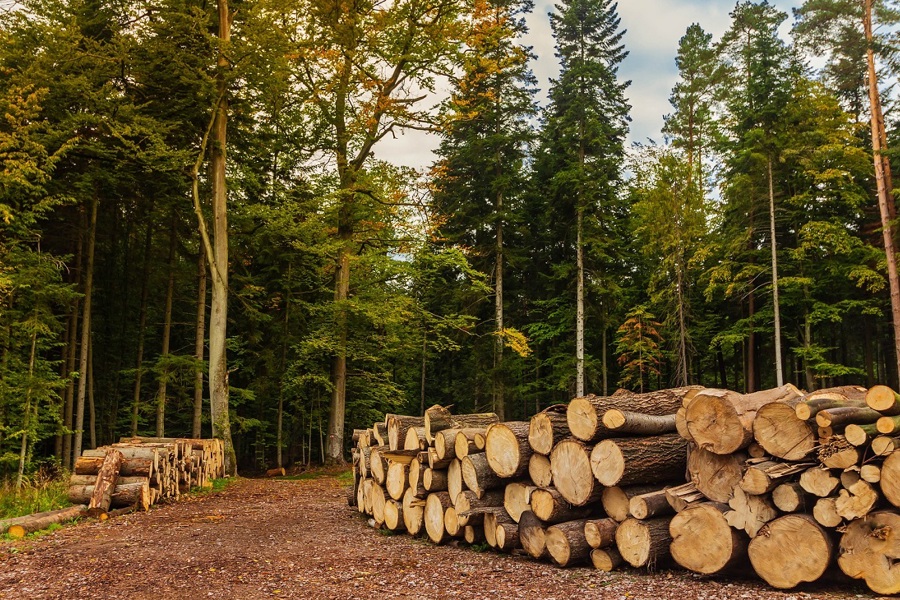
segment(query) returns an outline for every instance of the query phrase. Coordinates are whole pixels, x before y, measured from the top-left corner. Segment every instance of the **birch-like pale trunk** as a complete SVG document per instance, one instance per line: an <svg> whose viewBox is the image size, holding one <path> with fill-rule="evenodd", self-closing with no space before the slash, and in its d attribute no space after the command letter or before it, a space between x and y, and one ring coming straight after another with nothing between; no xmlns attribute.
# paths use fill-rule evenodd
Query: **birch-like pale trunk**
<svg viewBox="0 0 900 600"><path fill-rule="evenodd" d="M894 207L893 190L887 188L891 173L885 164L884 155L886 149L886 137L875 63L873 44L872 11L872 0L864 0L864 31L867 44L866 51L870 108L870 123L876 184L888 273L894 341L895 360L898 376L900 376L900 278L897 267L893 238L892 218L895 211Z"/></svg>
<svg viewBox="0 0 900 600"><path fill-rule="evenodd" d="M777 258L777 248L775 222L774 188L772 166L772 158L769 154L767 162L769 204L770 237L771 247L772 282L774 319L774 337L775 353L776 385L781 388L784 384L781 344L781 332Z"/></svg>

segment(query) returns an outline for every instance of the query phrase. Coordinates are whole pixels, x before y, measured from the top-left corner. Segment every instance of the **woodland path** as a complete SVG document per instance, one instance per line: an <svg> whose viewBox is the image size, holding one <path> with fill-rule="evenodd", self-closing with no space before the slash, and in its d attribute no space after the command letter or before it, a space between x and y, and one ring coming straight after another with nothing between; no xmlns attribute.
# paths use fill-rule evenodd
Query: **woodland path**
<svg viewBox="0 0 900 600"><path fill-rule="evenodd" d="M32 540L0 542L0 598L13 600L50 599L80 600L97 599L157 600L214 598L218 600L276 598L349 600L399 598L436 599L458 598L568 600L587 598L620 599L729 600L876 598L860 586L833 583L778 593L755 580L706 580L682 571L663 571L650 575L635 571L604 573L587 568L560 569L519 556L474 551L465 547L438 546L403 535L385 535L369 528L356 510L347 506L345 480L325 476L307 480L240 479L222 491L195 496L143 512L103 522L84 522Z"/></svg>

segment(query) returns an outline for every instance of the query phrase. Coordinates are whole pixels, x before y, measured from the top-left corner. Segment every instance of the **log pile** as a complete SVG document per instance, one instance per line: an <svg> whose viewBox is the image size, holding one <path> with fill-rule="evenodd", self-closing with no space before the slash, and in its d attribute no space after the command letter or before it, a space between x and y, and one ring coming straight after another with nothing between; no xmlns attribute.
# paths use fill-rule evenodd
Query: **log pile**
<svg viewBox="0 0 900 600"><path fill-rule="evenodd" d="M133 508L147 511L151 505L168 500L178 499L179 495L194 487L211 487L213 479L224 477L224 455L222 441L215 439L145 438L121 438L119 443L85 451L76 461L69 484L68 497L73 504L86 504L89 516L103 516L114 508Z"/></svg>
<svg viewBox="0 0 900 600"><path fill-rule="evenodd" d="M520 551L563 567L585 564L607 571L625 565L651 569L671 564L705 575L752 571L775 588L786 589L817 580L836 565L846 576L861 579L877 594L900 594L900 447L900 395L885 386L832 388L807 394L789 385L750 394L695 386L638 394L620 390L610 397L589 396L546 409L527 422L499 422L494 414L453 415L445 407L433 406L423 418L394 415L359 435L353 452L354 486L350 503L370 517L369 525L426 536L433 542L485 543L501 552ZM374 433L381 424L392 443L380 446Z"/></svg>

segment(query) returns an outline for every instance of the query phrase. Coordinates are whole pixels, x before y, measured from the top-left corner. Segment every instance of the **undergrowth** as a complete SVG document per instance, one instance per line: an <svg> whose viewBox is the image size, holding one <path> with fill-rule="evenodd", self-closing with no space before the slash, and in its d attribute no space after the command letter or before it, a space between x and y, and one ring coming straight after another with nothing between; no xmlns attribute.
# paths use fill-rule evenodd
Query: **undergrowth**
<svg viewBox="0 0 900 600"><path fill-rule="evenodd" d="M55 477L49 477L39 470L31 476L24 478L22 487L17 490L14 479L0 481L0 519L10 518L63 508L71 505L67 498L69 476L65 473L59 474Z"/></svg>

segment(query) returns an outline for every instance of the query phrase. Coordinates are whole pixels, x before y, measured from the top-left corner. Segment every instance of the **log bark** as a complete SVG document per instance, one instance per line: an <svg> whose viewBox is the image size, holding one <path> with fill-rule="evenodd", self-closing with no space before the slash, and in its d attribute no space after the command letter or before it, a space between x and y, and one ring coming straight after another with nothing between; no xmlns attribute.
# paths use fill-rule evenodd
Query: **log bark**
<svg viewBox="0 0 900 600"><path fill-rule="evenodd" d="M539 487L550 487L552 484L552 476L551 465L549 457L542 454L535 453L529 458L528 476L535 485Z"/></svg>
<svg viewBox="0 0 900 600"><path fill-rule="evenodd" d="M487 429L485 436L485 452L489 465L496 474L503 478L520 477L527 473L529 459L533 451L528 441L529 429L529 422L523 421L515 421L491 424Z"/></svg>
<svg viewBox="0 0 900 600"><path fill-rule="evenodd" d="M528 441L534 452L543 455L549 455L554 445L563 439L570 436L567 418L568 405L558 404L549 407L534 415L529 423Z"/></svg>
<svg viewBox="0 0 900 600"><path fill-rule="evenodd" d="M744 492L751 495L759 495L771 492L781 483L815 465L814 463L784 463L762 459L749 459L746 464L746 469L739 485Z"/></svg>
<svg viewBox="0 0 900 600"><path fill-rule="evenodd" d="M806 420L813 418L822 410L841 407L866 407L865 397L866 389L856 386L844 386L842 387L824 389L808 395L794 408L799 419Z"/></svg>
<svg viewBox="0 0 900 600"><path fill-rule="evenodd" d="M634 567L653 570L664 563L669 556L669 550L672 538L669 532L670 517L660 517L644 521L632 518L627 519L620 524L616 532L616 544L619 552L625 561Z"/></svg>
<svg viewBox="0 0 900 600"><path fill-rule="evenodd" d="M502 505L513 520L513 521L518 522L521 515L525 510L531 510L532 495L538 488L527 483L523 482L514 482L506 485L504 489Z"/></svg>
<svg viewBox="0 0 900 600"><path fill-rule="evenodd" d="M406 450L426 450L428 446L428 443L425 438L424 430L424 426L422 427L412 427L408 429L404 441L403 448Z"/></svg>
<svg viewBox="0 0 900 600"><path fill-rule="evenodd" d="M549 555L546 547L546 535L544 524L530 511L524 511L520 517L519 524L519 539L523 548L532 558L539 559L545 558Z"/></svg>
<svg viewBox="0 0 900 600"><path fill-rule="evenodd" d="M586 563L590 557L591 546L587 543L584 533L585 519L578 519L558 523L547 528L545 535L545 542L550 559L559 566L566 567Z"/></svg>
<svg viewBox="0 0 900 600"><path fill-rule="evenodd" d="M504 502L504 492L500 490L492 490L488 492L483 496L479 498L476 493L470 490L463 490L453 501L461 526L469 525L470 524L474 525L482 523L486 512L479 509L489 509L493 511L503 506Z"/></svg>
<svg viewBox="0 0 900 600"><path fill-rule="evenodd" d="M497 549L506 552L511 552L520 546L519 532L517 523L501 523L496 526L495 536Z"/></svg>
<svg viewBox="0 0 900 600"><path fill-rule="evenodd" d="M457 458L455 447L456 438L459 431L458 429L445 429L434 435L434 446L437 458L442 461Z"/></svg>
<svg viewBox="0 0 900 600"><path fill-rule="evenodd" d="M870 423L868 424L851 424L847 425L844 431L844 437L849 443L857 447L869 444L872 440L878 436L877 424Z"/></svg>
<svg viewBox="0 0 900 600"><path fill-rule="evenodd" d="M724 516L729 507L723 504L706 502L687 507L672 518L669 527L672 540L670 550L673 558L681 566L694 572L706 575L713 575L721 573L745 561L749 539L744 535L730 526Z"/></svg>
<svg viewBox="0 0 900 600"><path fill-rule="evenodd" d="M675 414L683 405L685 398L694 397L702 388L698 386L684 387L641 394L623 393L605 397L590 395L573 399L568 405L567 416L568 427L574 437L586 442L595 442L606 437L614 437L616 434L605 427L601 419L607 410L618 409L652 415L660 415Z"/></svg>
<svg viewBox="0 0 900 600"><path fill-rule="evenodd" d="M745 454L739 453L719 455L702 448L693 447L688 453L687 468L690 480L707 498L715 502L727 503L736 488L739 484L743 474L743 464L747 458Z"/></svg>
<svg viewBox="0 0 900 600"><path fill-rule="evenodd" d="M553 524L580 519L584 519L590 514L591 509L587 507L575 507L568 503L556 489L535 489L531 495L531 509L535 516L546 524Z"/></svg>
<svg viewBox="0 0 900 600"><path fill-rule="evenodd" d="M447 471L445 470L426 468L423 477L423 485L428 492L433 493L448 490L448 482Z"/></svg>
<svg viewBox="0 0 900 600"><path fill-rule="evenodd" d="M427 534L433 543L440 544L444 542L448 536L444 523L444 512L453 505L448 492L441 492L432 493L427 497L424 512L424 523Z"/></svg>
<svg viewBox="0 0 900 600"><path fill-rule="evenodd" d="M595 569L605 572L610 572L623 565L625 561L617 549L612 547L595 549L591 551L591 561Z"/></svg>
<svg viewBox="0 0 900 600"><path fill-rule="evenodd" d="M870 514L867 518L854 521L848 526L839 543L838 565L845 574L856 579L863 579L868 587L877 594L891 595L900 593L900 515L892 511L880 511Z"/></svg>
<svg viewBox="0 0 900 600"><path fill-rule="evenodd" d="M459 429L454 443L455 447L455 452L456 458L461 459L470 454L484 451L484 446L478 448L475 442L476 435L484 435L486 430L483 428L466 428L464 429Z"/></svg>
<svg viewBox="0 0 900 600"><path fill-rule="evenodd" d="M660 489L660 485L637 485L624 488L616 486L603 488L601 495L601 503L606 514L610 517L619 522L625 521L630 516L630 499L635 496L645 493L655 491Z"/></svg>
<svg viewBox="0 0 900 600"><path fill-rule="evenodd" d="M869 389L865 396L866 404L871 408L886 416L893 416L900 415L900 396L894 390L887 386L883 385L876 385Z"/></svg>
<svg viewBox="0 0 900 600"><path fill-rule="evenodd" d="M137 483L130 483L116 486L113 491L110 498L110 507L121 507L137 505L139 509L145 511L149 509L150 503L150 491L148 481L144 481ZM94 486L71 486L68 491L68 501L78 504L86 504L91 497L94 491Z"/></svg>
<svg viewBox="0 0 900 600"><path fill-rule="evenodd" d="M452 415L449 410L438 405L434 405L425 411L424 419L425 435L426 441L430 444L434 444L434 435L440 431L453 428L459 429L468 428L485 428L491 424L499 422L498 416L494 413L482 413L474 414Z"/></svg>
<svg viewBox="0 0 900 600"><path fill-rule="evenodd" d="M687 407L685 416L689 432L694 441L702 448L717 454L730 454L747 447L753 439L753 420L761 407L774 402L786 402L801 396L800 391L790 383L781 387L743 395L728 390L714 389L705 389L696 395Z"/></svg>
<svg viewBox="0 0 900 600"><path fill-rule="evenodd" d="M692 481L678 486L665 488L666 498L669 504L676 513L680 512L693 505L707 501L707 499L697 488Z"/></svg>
<svg viewBox="0 0 900 600"><path fill-rule="evenodd" d="M124 457L120 451L113 449L109 449L106 453L105 457L97 476L92 495L88 503L88 515L94 517L109 510L112 496L119 476L120 467Z"/></svg>
<svg viewBox="0 0 900 600"><path fill-rule="evenodd" d="M798 417L795 408L801 399L796 398L787 401L770 403L760 407L753 422L753 435L757 443L770 455L782 459L796 461L802 460L814 450L816 443L816 430L810 423Z"/></svg>
<svg viewBox="0 0 900 600"><path fill-rule="evenodd" d="M687 442L676 433L659 436L643 438L619 438L602 440L593 449L590 456L591 469L593 474L602 485L609 486L656 483L673 480L673 473L684 473L687 456Z"/></svg>
<svg viewBox="0 0 900 600"><path fill-rule="evenodd" d="M492 470L484 453L466 456L461 462L461 468L463 480L465 484L468 488L476 493L478 497L482 497L488 490L504 486L505 481Z"/></svg>
<svg viewBox="0 0 900 600"><path fill-rule="evenodd" d="M390 450L407 449L416 449L419 447L413 448L406 448L407 435L410 430L415 430L416 427L424 427L424 417L390 414L386 414L385 421L387 432L387 442Z"/></svg>
<svg viewBox="0 0 900 600"><path fill-rule="evenodd" d="M748 495L738 486L727 505L732 509L724 514L725 518L729 525L735 529L745 531L752 540L763 526L768 522L778 517L779 513L767 495Z"/></svg>
<svg viewBox="0 0 900 600"><path fill-rule="evenodd" d="M676 414L658 415L652 415L618 409L610 409L603 414L602 421L603 425L609 430L615 432L616 436L627 434L646 436L660 435L677 432Z"/></svg>
<svg viewBox="0 0 900 600"><path fill-rule="evenodd" d="M619 524L615 519L607 517L600 519L586 519L584 526L584 536L589 546L594 549L607 547L615 543L615 532Z"/></svg>
<svg viewBox="0 0 900 600"><path fill-rule="evenodd" d="M752 565L757 574L770 585L779 589L791 589L804 582L812 582L818 580L825 572L832 559L833 545L828 533L808 515L793 514L780 517L768 523L750 543L748 547L748 554Z"/></svg>
<svg viewBox="0 0 900 600"><path fill-rule="evenodd" d="M816 424L821 427L830 427L834 429L840 427L844 427L849 424L864 424L873 423L879 420L882 416L880 413L867 407L838 407L819 411L815 416Z"/></svg>
<svg viewBox="0 0 900 600"><path fill-rule="evenodd" d="M511 518L507 515L503 509L495 509L494 511L484 512L483 532L485 540L490 547L497 548L497 537L498 526L505 524L510 524L514 523Z"/></svg>
<svg viewBox="0 0 900 600"><path fill-rule="evenodd" d="M570 438L559 442L554 448L550 455L552 479L556 488L568 502L576 506L582 506L599 499L602 492L602 487L593 475L589 450L581 441Z"/></svg>
<svg viewBox="0 0 900 600"><path fill-rule="evenodd" d="M629 511L632 516L637 519L644 520L654 517L669 515L675 512L667 499L666 491L665 489L638 495L631 498L629 502Z"/></svg>
<svg viewBox="0 0 900 600"><path fill-rule="evenodd" d="M87 506L82 503L71 507L50 511L46 511L9 519L0 520L0 535L6 534L13 538L20 539L29 533L45 529L51 525L78 518L86 514Z"/></svg>

